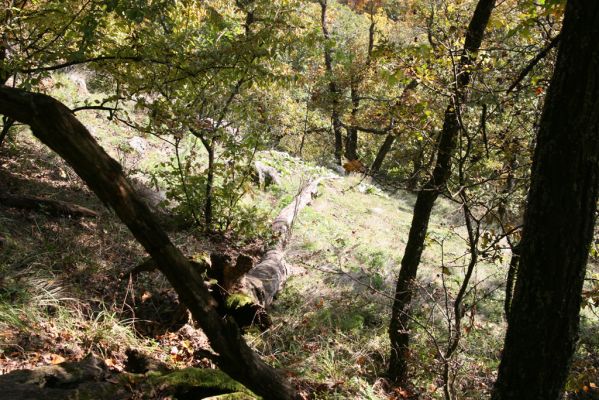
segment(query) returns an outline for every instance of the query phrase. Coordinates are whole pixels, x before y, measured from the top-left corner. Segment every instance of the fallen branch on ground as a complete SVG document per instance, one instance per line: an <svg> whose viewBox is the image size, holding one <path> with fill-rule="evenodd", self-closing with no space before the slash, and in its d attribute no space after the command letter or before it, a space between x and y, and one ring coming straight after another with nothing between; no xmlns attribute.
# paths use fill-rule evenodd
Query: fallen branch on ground
<svg viewBox="0 0 599 400"><path fill-rule="evenodd" d="M58 200L53 200L32 196L18 196L14 195L4 194L0 196L0 204L10 207L30 210L41 211L54 216L69 217L78 218L85 217L98 218L98 213L85 207L79 205Z"/></svg>

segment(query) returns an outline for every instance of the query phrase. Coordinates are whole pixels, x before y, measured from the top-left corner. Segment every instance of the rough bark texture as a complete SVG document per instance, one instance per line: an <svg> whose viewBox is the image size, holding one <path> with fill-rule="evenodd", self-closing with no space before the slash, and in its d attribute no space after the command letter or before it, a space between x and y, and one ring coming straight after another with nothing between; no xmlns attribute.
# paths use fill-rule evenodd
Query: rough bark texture
<svg viewBox="0 0 599 400"><path fill-rule="evenodd" d="M71 217L75 218L88 217L94 218L98 216L96 212L87 208L75 204L57 200L53 200L30 196L18 196L6 194L0 194L0 204L7 206L16 208L34 210L44 212L54 216Z"/></svg>
<svg viewBox="0 0 599 400"><path fill-rule="evenodd" d="M66 106L50 97L0 85L0 113L30 126L35 136L65 159L103 202L111 206L137 239L154 259L210 340L211 346L219 355L219 366L227 373L259 394L272 399L287 399L296 397L294 388L275 370L263 362L247 345L241 335L238 326L229 319L224 319L217 313L215 301L206 288L200 275L183 255L172 243L144 202L138 197L123 173L121 166L102 149Z"/></svg>
<svg viewBox="0 0 599 400"><path fill-rule="evenodd" d="M510 312L503 354L492 398L496 400L516 399L539 400L555 400L560 399L577 339L581 294L590 243L592 239L599 181L599 40L599 1L570 0L567 2L557 62L545 103L533 162L531 183L524 220L518 275Z"/></svg>
<svg viewBox="0 0 599 400"><path fill-rule="evenodd" d="M437 151L436 164L431 177L418 194L414 210L409 236L398 277L389 330L391 349L389 372L390 379L397 384L406 384L408 376L409 328L410 305L413 292L413 282L416 276L424 246L424 242L433 205L439 194L446 184L451 172L451 159L456 147L457 136L460 128L459 119L459 107L467 99L465 90L470 81L472 64L476 53L479 49L492 11L495 5L495 0L479 0L467 30L464 47L457 70L456 83L456 90L454 101L445 110L444 123Z"/></svg>
<svg viewBox="0 0 599 400"><path fill-rule="evenodd" d="M127 397L125 391L106 381L109 371L103 360L93 356L89 356L78 362L68 362L57 365L44 366L31 370L19 370L0 376L0 385L3 399L36 400L42 399L49 400L78 399L83 398L108 399L123 399Z"/></svg>
<svg viewBox="0 0 599 400"><path fill-rule="evenodd" d="M128 352L127 366L134 367L128 372L119 373L110 371L102 359L90 354L79 362L67 362L56 365L43 366L30 370L18 370L0 376L0 385L3 400L80 400L84 399L103 400L128 400L136 398L158 398L199 399L218 397L240 399L255 399L251 392L239 383L233 380L220 370L196 368L188 368L169 372L163 363L149 359L139 352ZM141 375L150 370L153 374Z"/></svg>
<svg viewBox="0 0 599 400"><path fill-rule="evenodd" d="M357 150L358 146L358 129L352 126L347 128L347 132L345 152L345 157L350 161L359 159L358 158ZM360 100L358 90L358 82L353 78L351 84L350 92L352 103L352 108L351 112L352 118L352 123L355 123L358 113L360 104Z"/></svg>

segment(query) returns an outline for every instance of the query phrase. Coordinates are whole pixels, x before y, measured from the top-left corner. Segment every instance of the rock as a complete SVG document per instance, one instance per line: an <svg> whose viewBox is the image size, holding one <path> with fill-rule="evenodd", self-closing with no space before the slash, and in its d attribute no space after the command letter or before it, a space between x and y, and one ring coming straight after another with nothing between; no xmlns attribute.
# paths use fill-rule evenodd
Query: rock
<svg viewBox="0 0 599 400"><path fill-rule="evenodd" d="M68 77L75 85L79 94L82 95L89 95L89 91L88 91L86 82L86 78L85 74L79 71L74 71L69 73L68 72Z"/></svg>
<svg viewBox="0 0 599 400"><path fill-rule="evenodd" d="M125 367L126 371L134 373L144 373L148 371L158 371L165 372L169 371L168 366L164 363L149 356L135 349L127 349L126 352L127 359L125 363Z"/></svg>
<svg viewBox="0 0 599 400"><path fill-rule="evenodd" d="M272 184L280 185L281 179L279 172L274 168L264 164L258 161L254 162L254 171L253 180L261 187L267 187Z"/></svg>
<svg viewBox="0 0 599 400"><path fill-rule="evenodd" d="M166 200L166 193L161 190L155 190L138 178L131 178L130 181L132 185L138 194L146 203L153 211L163 210L163 204Z"/></svg>
<svg viewBox="0 0 599 400"><path fill-rule="evenodd" d="M136 137L131 138L128 143L133 149L141 155L143 155L146 153L148 146L148 142L143 138L138 136L134 136Z"/></svg>
<svg viewBox="0 0 599 400"><path fill-rule="evenodd" d="M0 387L3 399L26 400L42 399L47 400L80 399L91 398L101 400L123 399L128 397L118 387L104 380L108 377L108 369L103 360L93 355L89 355L79 362L67 362L56 365L45 366L30 370L19 370L0 376Z"/></svg>
<svg viewBox="0 0 599 400"><path fill-rule="evenodd" d="M369 213L370 213L374 215L382 215L384 214L384 210L380 208L376 207L375 207L368 209Z"/></svg>

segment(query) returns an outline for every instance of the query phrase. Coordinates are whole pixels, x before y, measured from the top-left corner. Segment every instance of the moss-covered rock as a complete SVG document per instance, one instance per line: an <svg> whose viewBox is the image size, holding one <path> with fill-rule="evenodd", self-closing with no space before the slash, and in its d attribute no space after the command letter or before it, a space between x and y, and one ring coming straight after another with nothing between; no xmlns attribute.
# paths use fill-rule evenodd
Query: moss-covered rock
<svg viewBox="0 0 599 400"><path fill-rule="evenodd" d="M207 398L214 399L245 399L249 400L258 398L250 390L221 371L217 370L196 368L188 368L180 370L166 373L151 372L147 374L145 384L151 385L153 390L158 390L162 395L169 394L180 400L193 399L203 399Z"/></svg>

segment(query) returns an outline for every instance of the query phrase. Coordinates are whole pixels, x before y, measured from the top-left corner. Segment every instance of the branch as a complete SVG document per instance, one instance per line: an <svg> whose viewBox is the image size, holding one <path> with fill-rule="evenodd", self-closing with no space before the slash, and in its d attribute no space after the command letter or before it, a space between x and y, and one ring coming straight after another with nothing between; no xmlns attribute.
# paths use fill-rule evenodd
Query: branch
<svg viewBox="0 0 599 400"><path fill-rule="evenodd" d="M73 60L59 64L49 66L32 68L18 71L25 74L30 73L35 73L39 72L52 71L62 69L71 66L78 65L95 62L108 61L112 60L127 61L135 61L137 62L144 61L143 57L139 56L100 56L96 57L82 60Z"/></svg>
<svg viewBox="0 0 599 400"><path fill-rule="evenodd" d="M521 82L532 70L542 59L546 57L549 52L559 43L560 38L560 34L557 34L549 43L546 47L541 50L527 65L520 73L517 78L510 86L507 90L508 94L514 90Z"/></svg>
<svg viewBox="0 0 599 400"><path fill-rule="evenodd" d="M392 118L389 125L387 127L380 129L361 126L351 125L346 124L341 121L340 122L341 126L342 126L346 129L354 129L363 132L380 135L385 135L389 133L395 126L395 122L393 118Z"/></svg>

